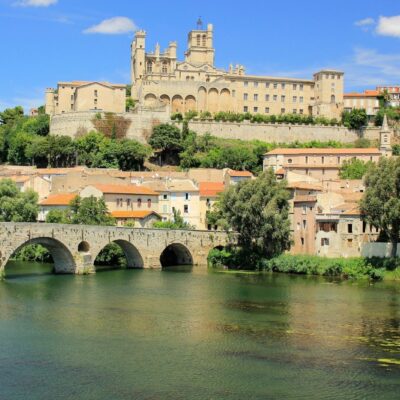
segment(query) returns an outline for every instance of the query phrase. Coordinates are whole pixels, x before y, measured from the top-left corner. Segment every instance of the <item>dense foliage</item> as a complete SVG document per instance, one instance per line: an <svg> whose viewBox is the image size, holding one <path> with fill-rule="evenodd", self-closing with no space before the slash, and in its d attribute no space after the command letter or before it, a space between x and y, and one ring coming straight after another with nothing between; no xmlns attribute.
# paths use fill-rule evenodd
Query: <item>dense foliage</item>
<svg viewBox="0 0 400 400"><path fill-rule="evenodd" d="M339 174L341 179L362 179L369 169L373 163L372 161L365 162L359 159L353 158L353 159L344 161L340 169Z"/></svg>
<svg viewBox="0 0 400 400"><path fill-rule="evenodd" d="M15 183L9 179L2 179L0 182L0 222L36 222L38 211L38 196L34 191L28 190L24 192L21 192Z"/></svg>
<svg viewBox="0 0 400 400"><path fill-rule="evenodd" d="M286 183L277 181L272 170L267 170L256 179L243 181L223 192L215 207L213 225L218 225L239 233L238 243L241 254L246 258L249 265L257 265L258 261L265 257L275 257L290 248L290 230L288 198L289 194L286 188Z"/></svg>
<svg viewBox="0 0 400 400"><path fill-rule="evenodd" d="M392 256L395 257L397 253L397 245L399 241L400 227L400 158L384 158L382 157L378 164L371 166L365 178L366 191L360 205L360 208L364 216L365 220L373 226L379 228L381 232L381 240L389 240L392 244Z"/></svg>
<svg viewBox="0 0 400 400"><path fill-rule="evenodd" d="M350 111L343 111L342 116L342 124L346 127L352 129L358 130L364 127L368 124L368 117L366 112L365 109L353 109Z"/></svg>
<svg viewBox="0 0 400 400"><path fill-rule="evenodd" d="M135 140L125 139L123 131L127 121L122 122L106 114L104 118L96 118L97 124L106 134L93 131L82 135L75 139L68 136L49 136L49 118L46 114L35 117L28 117L23 115L22 107L17 107L0 113L0 161L7 162L17 165L35 165L39 167L71 167L78 164L90 167L109 168L117 168L123 170L142 170L144 162L151 153L151 149Z"/></svg>
<svg viewBox="0 0 400 400"><path fill-rule="evenodd" d="M173 212L174 217L172 221L158 221L154 222L153 227L153 228L164 229L195 229L195 227L194 227L184 220L179 210L178 211L174 209Z"/></svg>

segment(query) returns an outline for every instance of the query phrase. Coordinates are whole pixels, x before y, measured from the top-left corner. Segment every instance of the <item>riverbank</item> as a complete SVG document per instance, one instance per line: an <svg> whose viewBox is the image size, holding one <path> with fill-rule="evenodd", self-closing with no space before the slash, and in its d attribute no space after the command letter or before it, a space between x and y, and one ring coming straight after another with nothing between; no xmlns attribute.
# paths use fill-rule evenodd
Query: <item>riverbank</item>
<svg viewBox="0 0 400 400"><path fill-rule="evenodd" d="M224 267L229 271L240 272L238 271L249 272L260 271L305 275L309 275L331 277L337 277L343 279L366 279L378 281L385 280L400 281L400 260L376 258L329 258L305 255L292 255L286 254L270 259L262 259L258 261L254 268L247 267L243 262L239 264L236 262L241 259L237 255L226 250L213 250L208 257L209 266L217 268Z"/></svg>

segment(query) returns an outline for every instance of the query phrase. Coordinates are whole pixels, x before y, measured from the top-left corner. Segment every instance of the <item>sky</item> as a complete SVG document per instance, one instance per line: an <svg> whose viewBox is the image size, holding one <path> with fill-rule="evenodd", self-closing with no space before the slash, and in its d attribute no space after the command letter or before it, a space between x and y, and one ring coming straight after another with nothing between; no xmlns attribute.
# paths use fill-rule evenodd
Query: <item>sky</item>
<svg viewBox="0 0 400 400"><path fill-rule="evenodd" d="M345 91L358 91L384 84L400 84L400 0L337 0L325 2L318 0L248 0L244 2L221 0L184 1L180 0L158 1L112 0L0 0L0 109L21 105L27 110L44 103L45 87L56 87L58 81L82 80L107 81L114 83L129 83L130 44L137 29L147 30L147 51L152 50L158 41L163 49L173 40L178 41L178 56L181 60L187 44L187 33L196 27L196 22L201 15L204 24L214 23L214 46L216 50L216 66L227 69L230 63L244 65L248 74L311 78L313 73L322 68L332 68L345 71Z"/></svg>

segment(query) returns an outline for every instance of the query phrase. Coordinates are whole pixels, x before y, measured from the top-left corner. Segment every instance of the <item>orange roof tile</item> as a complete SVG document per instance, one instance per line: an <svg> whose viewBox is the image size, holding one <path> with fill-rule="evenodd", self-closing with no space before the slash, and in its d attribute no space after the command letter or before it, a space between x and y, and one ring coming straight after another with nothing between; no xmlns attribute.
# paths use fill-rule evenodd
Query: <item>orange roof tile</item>
<svg viewBox="0 0 400 400"><path fill-rule="evenodd" d="M200 182L199 184L199 188L200 196L206 197L205 196L215 197L220 193L224 191L224 184L221 182Z"/></svg>
<svg viewBox="0 0 400 400"><path fill-rule="evenodd" d="M158 196L158 193L144 186L132 185L122 185L102 184L91 185L103 193L108 194L124 194L143 195Z"/></svg>
<svg viewBox="0 0 400 400"><path fill-rule="evenodd" d="M228 173L230 176L239 177L253 177L253 174L251 172L247 171L238 171L230 169L229 168Z"/></svg>
<svg viewBox="0 0 400 400"><path fill-rule="evenodd" d="M76 194L68 193L60 193L58 194L54 194L50 195L45 199L43 200L38 204L43 206L45 205L50 206L65 206L69 205L72 200L77 196Z"/></svg>
<svg viewBox="0 0 400 400"><path fill-rule="evenodd" d="M352 92L350 93L344 94L344 98L349 97L353 98L356 97L377 97L379 94L380 93L376 90L365 90L365 92L363 93Z"/></svg>
<svg viewBox="0 0 400 400"><path fill-rule="evenodd" d="M147 217L153 214L161 218L159 214L154 211L138 210L140 211L115 211L111 212L111 215L115 218L127 218L142 219Z"/></svg>
<svg viewBox="0 0 400 400"><path fill-rule="evenodd" d="M375 148L277 148L265 154L268 155L317 155L322 154L326 155L333 154L337 155L339 154L348 155L361 154L376 155L380 155L379 149Z"/></svg>

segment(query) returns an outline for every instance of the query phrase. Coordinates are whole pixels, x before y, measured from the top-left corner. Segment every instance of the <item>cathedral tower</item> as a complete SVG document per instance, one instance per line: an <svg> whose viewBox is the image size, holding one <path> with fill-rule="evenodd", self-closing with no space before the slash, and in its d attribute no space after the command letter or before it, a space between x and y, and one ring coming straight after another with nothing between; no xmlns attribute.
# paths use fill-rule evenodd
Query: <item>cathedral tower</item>
<svg viewBox="0 0 400 400"><path fill-rule="evenodd" d="M213 25L208 23L207 30L203 29L203 25L201 19L197 22L197 29L189 32L188 37L188 49L185 54L185 60L190 63L194 65L198 65L207 64L214 67L214 57L215 51L213 47Z"/></svg>

